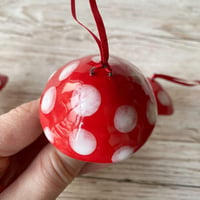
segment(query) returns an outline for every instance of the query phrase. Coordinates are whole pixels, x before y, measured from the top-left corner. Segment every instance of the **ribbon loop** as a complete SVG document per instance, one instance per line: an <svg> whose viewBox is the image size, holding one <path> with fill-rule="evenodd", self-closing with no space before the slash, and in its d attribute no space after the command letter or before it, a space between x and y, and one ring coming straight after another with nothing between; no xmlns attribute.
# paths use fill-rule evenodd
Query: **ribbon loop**
<svg viewBox="0 0 200 200"><path fill-rule="evenodd" d="M76 13L76 5L75 0L71 0L71 9L72 15L75 20L79 24L88 31L95 40L99 48L101 57L101 61L102 65L106 65L108 66L109 51L108 42L106 31L102 18L97 5L96 0L89 0L90 5L93 16L94 17L97 28L99 34L99 38L88 28L82 23L78 20Z"/></svg>

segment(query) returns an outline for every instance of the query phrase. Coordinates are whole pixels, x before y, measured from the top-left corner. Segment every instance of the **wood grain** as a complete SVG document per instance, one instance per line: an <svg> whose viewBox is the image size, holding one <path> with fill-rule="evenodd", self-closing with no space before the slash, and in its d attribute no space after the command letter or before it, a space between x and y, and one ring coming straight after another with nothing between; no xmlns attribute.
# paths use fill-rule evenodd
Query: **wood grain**
<svg viewBox="0 0 200 200"><path fill-rule="evenodd" d="M188 88L161 81L171 95L174 102L176 111L172 117L160 117L151 138L143 148L129 160L109 167L94 173L88 174L78 178L60 195L59 200L69 199L74 200L82 200L86 199L97 200L169 200L198 200L200 195L200 100L200 88ZM27 0L23 1L7 0L0 0L0 72L9 76L10 80L6 88L0 95L1 100L0 112L3 113L22 103L39 97L50 74L65 63L71 60L85 55L98 53L97 46L88 33L78 26L73 20L70 14L70 6L69 1L61 0ZM98 1L106 24L109 40L111 54L117 55L130 61L140 68L147 76L156 73L164 73L189 79L200 79L200 0L149 0L125 0ZM81 20L95 31L94 23L89 12L87 1L78 0L78 6Z"/></svg>

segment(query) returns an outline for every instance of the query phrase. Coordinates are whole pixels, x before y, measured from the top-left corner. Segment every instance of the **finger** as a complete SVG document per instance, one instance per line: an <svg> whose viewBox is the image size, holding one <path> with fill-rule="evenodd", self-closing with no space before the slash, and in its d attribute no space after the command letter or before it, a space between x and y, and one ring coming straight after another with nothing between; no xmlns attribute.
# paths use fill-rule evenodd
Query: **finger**
<svg viewBox="0 0 200 200"><path fill-rule="evenodd" d="M14 109L7 113L0 116L0 156L3 157L9 156L15 154L38 138L41 133L42 133L42 129L40 124L38 115L39 105L39 100L37 100L22 105Z"/></svg>
<svg viewBox="0 0 200 200"><path fill-rule="evenodd" d="M40 152L34 161L26 171L12 184L0 195L0 200L13 200L13 196L15 199L44 200L53 200L64 190L66 186L70 184L73 179L78 175L81 169L85 163L81 161L75 160L57 151L53 146L49 144Z"/></svg>
<svg viewBox="0 0 200 200"><path fill-rule="evenodd" d="M9 163L7 163L7 166L5 166L5 161L7 160L3 160L4 162L4 170L2 170L2 176L0 171L0 186L2 186L4 188L8 187L8 185L9 185L16 180L19 175L23 173L23 172L31 163L37 155L48 143L48 142L43 133L39 138L27 147L25 148L21 151L14 155L10 157L9 158ZM0 167L1 165L1 158L0 160ZM0 191L1 193L1 188Z"/></svg>

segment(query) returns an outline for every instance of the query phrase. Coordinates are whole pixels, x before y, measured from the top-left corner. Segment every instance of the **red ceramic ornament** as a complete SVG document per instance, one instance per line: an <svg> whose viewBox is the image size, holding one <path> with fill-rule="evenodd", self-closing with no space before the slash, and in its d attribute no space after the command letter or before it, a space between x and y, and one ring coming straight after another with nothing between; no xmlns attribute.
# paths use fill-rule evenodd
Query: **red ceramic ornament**
<svg viewBox="0 0 200 200"><path fill-rule="evenodd" d="M100 51L100 56L87 56L70 62L54 73L47 84L41 99L40 119L45 134L48 140L58 149L65 154L76 159L90 162L105 163L117 162L126 159L140 148L146 141L150 135L156 123L157 111L157 107L156 102L152 88L148 81L137 68L128 62L117 57L109 57L108 43L105 28L95 0L89 0L92 12L98 29L99 37L98 37L77 19L75 5L75 0L71 0L72 14L75 20L89 32L95 40L99 47Z"/></svg>
<svg viewBox="0 0 200 200"><path fill-rule="evenodd" d="M200 81L189 81L161 74L155 74L152 78L146 79L136 67L130 63L120 58L112 56L109 59L109 51L107 38L105 28L95 0L89 0L92 12L98 29L99 37L98 37L77 19L75 5L75 0L71 0L72 14L75 20L89 32L95 40L100 49L100 56L88 56L72 61L68 63L53 74L50 78L47 84L41 99L40 117L42 126L47 139L58 149L65 154L73 158L90 162L105 163L109 163L121 161L129 157L141 147L146 142L152 131L156 123L157 113L161 115L169 115L173 113L173 106L171 98L161 85L155 79L160 78L183 85L190 86L200 85Z"/></svg>
<svg viewBox="0 0 200 200"><path fill-rule="evenodd" d="M92 67L100 63L100 58L97 56L89 56L72 61L61 68L51 77L42 96L40 116L45 135L52 144L63 153L74 158L90 162L107 163L115 162L123 160L127 158L134 152L138 150L146 141L150 135L155 125L157 113L156 108L156 103L151 86L148 81L136 67L125 61L116 57L111 57L109 64L112 69L112 76L108 76L107 71L100 69L95 71L93 75L89 73Z"/></svg>
<svg viewBox="0 0 200 200"><path fill-rule="evenodd" d="M155 79L159 79L158 78L162 79L178 84L190 87L198 86L200 85L200 81L198 80L187 80L171 76L163 74L154 74L153 77L148 79L153 89L155 97L156 97L158 113L160 115L169 115L173 114L174 110L173 105L171 98L167 92Z"/></svg>

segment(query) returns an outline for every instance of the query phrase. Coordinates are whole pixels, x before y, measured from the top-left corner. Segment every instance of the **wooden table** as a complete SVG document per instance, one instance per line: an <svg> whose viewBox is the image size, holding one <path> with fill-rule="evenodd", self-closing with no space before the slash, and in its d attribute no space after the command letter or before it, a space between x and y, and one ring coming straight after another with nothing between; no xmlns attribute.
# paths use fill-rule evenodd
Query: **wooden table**
<svg viewBox="0 0 200 200"><path fill-rule="evenodd" d="M114 164L107 168L78 178L60 195L59 200L71 199L76 200L184 200L200 200L200 92L200 88L189 88L162 81L162 83L172 97L176 111L174 115L169 117L159 117L157 125L150 139L143 148L130 159L118 164ZM0 95L1 102L0 111L3 113L20 104L39 97L44 87L48 77L54 70L71 60L89 54L98 53L97 46L88 33L75 23L70 14L70 6L68 0L27 0L23 1L7 0L0 0L0 72L9 75L10 81L6 88ZM110 52L130 61L140 68L148 76L155 72L178 76L188 79L200 79L200 1L196 0L167 0L145 0L139 1L135 0L99 1L109 37ZM78 12L81 20L94 30L94 23L89 13L87 1L78 0Z"/></svg>

